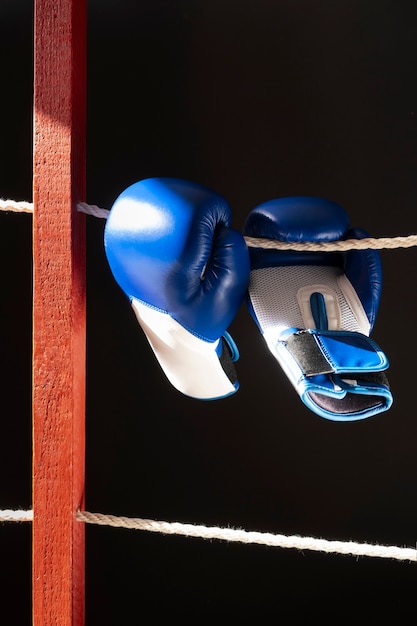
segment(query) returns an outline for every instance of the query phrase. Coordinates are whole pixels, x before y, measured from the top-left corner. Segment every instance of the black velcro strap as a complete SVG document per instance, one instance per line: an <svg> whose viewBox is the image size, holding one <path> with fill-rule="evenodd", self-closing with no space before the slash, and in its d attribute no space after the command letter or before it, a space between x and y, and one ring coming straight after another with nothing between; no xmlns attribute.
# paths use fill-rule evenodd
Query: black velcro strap
<svg viewBox="0 0 417 626"><path fill-rule="evenodd" d="M328 374L334 371L332 367L322 353L317 344L314 337L311 333L301 331L290 336L286 341L287 348L295 359L306 376L310 376L322 374Z"/></svg>

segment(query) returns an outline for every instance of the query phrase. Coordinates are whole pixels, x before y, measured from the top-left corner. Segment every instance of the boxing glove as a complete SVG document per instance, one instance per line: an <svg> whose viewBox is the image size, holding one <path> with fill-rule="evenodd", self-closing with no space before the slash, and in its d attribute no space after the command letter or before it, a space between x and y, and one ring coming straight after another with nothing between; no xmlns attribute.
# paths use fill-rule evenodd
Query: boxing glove
<svg viewBox="0 0 417 626"><path fill-rule="evenodd" d="M369 336L373 328L381 296L381 264L378 252L372 249L328 252L267 249L256 242L249 247L251 268L248 296L249 309L270 349L307 407L320 416L334 421L350 421L364 419L386 410L392 405L392 397L385 371L389 367L388 359L379 347ZM310 197L288 197L265 202L251 211L244 223L244 235L249 238L262 238L287 242L329 242L347 239L360 239L368 235L364 230L350 228L348 215L341 206L325 199Z"/></svg>
<svg viewBox="0 0 417 626"><path fill-rule="evenodd" d="M170 178L150 178L133 184L120 194L112 206L105 226L104 241L106 256L114 278L129 298L135 314L164 373L175 388L189 397L208 400L229 396L237 391L239 385L234 364L240 356L237 347L227 330L243 301L248 286L250 265L248 250L242 234L231 227L231 209L220 195L196 183Z"/></svg>

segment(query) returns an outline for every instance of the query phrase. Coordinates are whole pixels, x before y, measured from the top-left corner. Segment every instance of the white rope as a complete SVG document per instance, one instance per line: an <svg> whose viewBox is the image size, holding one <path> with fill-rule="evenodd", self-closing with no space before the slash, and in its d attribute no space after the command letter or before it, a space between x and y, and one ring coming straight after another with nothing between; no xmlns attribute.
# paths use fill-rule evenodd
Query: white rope
<svg viewBox="0 0 417 626"><path fill-rule="evenodd" d="M103 209L95 205L90 205L84 202L79 202L77 206L78 211L91 215L95 216L95 217L107 219L110 212L109 210Z"/></svg>
<svg viewBox="0 0 417 626"><path fill-rule="evenodd" d="M407 236L386 237L378 238L348 239L343 241L325 242L285 242L274 240L259 238L244 236L248 247L259 247L265 249L327 252L332 251L344 251L356 249L385 249L408 248L417 246L417 233ZM33 213L33 204L26 202L17 202L10 200L0 200L0 210ZM81 201L77 206L78 211L98 218L107 219L110 211Z"/></svg>
<svg viewBox="0 0 417 626"><path fill-rule="evenodd" d="M385 546L352 542L332 541L310 537L290 536L238 529L215 527L208 527L200 525L164 522L146 519L121 517L87 512L78 512L76 518L87 523L141 530L165 534L180 535L197 538L222 540L247 544L256 544L274 547L291 548L349 555L377 557L401 560L417 561L417 550L413 549L394 546Z"/></svg>
<svg viewBox="0 0 417 626"><path fill-rule="evenodd" d="M34 204L29 202L19 202L11 200L0 200L0 210L8 212L12 211L15 212L20 212L33 213L34 209ZM109 210L103 209L95 205L90 205L84 202L77 203L77 211L85 213L97 217L107 219L109 214Z"/></svg>
<svg viewBox="0 0 417 626"><path fill-rule="evenodd" d="M77 511L76 516L78 521L101 526L124 528L159 533L166 535L176 535L206 539L213 539L246 544L254 544L272 547L289 548L355 556L365 556L407 561L417 561L417 549L405 548L397 546L387 546L349 541L347 542L305 537L295 535L291 536L238 529L217 527L161 521L138 518L132 518L81 511ZM33 511L22 511L0 510L0 522L33 521Z"/></svg>
<svg viewBox="0 0 417 626"><path fill-rule="evenodd" d="M33 203L23 201L19 202L11 200L6 200L0 199L0 210L10 212L10 211L14 212L18 212L33 213Z"/></svg>
<svg viewBox="0 0 417 626"><path fill-rule="evenodd" d="M248 247L259 247L265 249L270 249L323 252L338 251L345 251L353 249L383 249L406 248L412 247L417 245L417 235L377 238L349 239L331 242L286 242L275 240L259 238L244 237Z"/></svg>
<svg viewBox="0 0 417 626"><path fill-rule="evenodd" d="M16 522L33 521L33 510L9 510L0 510L0 522Z"/></svg>

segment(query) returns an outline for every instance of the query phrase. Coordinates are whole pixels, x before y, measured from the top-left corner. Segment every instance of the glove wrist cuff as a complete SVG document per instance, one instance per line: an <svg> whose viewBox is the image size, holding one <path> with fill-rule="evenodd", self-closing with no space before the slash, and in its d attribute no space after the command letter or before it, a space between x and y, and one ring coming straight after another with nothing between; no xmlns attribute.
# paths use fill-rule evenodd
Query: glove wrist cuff
<svg viewBox="0 0 417 626"><path fill-rule="evenodd" d="M219 399L235 393L239 387L233 363L239 356L236 346L228 333L213 342L206 341L189 332L168 314L148 306L133 297L131 304L140 325L162 369L170 382L178 391L192 398L210 400Z"/></svg>

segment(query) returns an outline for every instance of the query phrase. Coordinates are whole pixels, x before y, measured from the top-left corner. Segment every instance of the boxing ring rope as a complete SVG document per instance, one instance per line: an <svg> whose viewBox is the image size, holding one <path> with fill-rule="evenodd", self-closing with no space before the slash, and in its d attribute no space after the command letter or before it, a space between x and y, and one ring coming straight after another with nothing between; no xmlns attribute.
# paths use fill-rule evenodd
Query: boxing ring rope
<svg viewBox="0 0 417 626"><path fill-rule="evenodd" d="M148 519L109 515L84 511L78 511L75 516L78 521L96 525L134 530L139 530L170 535L183 536L208 540L217 540L247 544L255 544L271 547L288 548L354 556L363 556L405 561L417 561L417 549L357 542L351 541L340 541L293 535L287 535L220 527L209 527L200 525L161 521ZM29 510L0 510L0 522L33 522L33 512Z"/></svg>
<svg viewBox="0 0 417 626"><path fill-rule="evenodd" d="M379 238L369 237L361 239L350 239L331 242L289 242L245 236L244 239L249 247L260 247L266 249L270 249L304 251L316 251L321 252L373 249L391 249L408 248L417 246L417 233L405 236L377 237ZM19 202L11 200L0 200L0 211L12 211L28 213L33 213L33 204L29 202ZM80 202L76 205L78 211L98 218L107 219L110 211L84 202Z"/></svg>
<svg viewBox="0 0 417 626"><path fill-rule="evenodd" d="M33 203L0 199L0 211L33 214L33 389L32 393L33 443L32 479L33 510L0 510L0 522L32 522L32 626L80 626L84 625L85 585L85 523L190 537L359 556L367 556L417 562L417 549L396 546L386 546L266 533L92 513L84 510L85 398L85 214L106 219L110 211L81 201L85 198L86 72L86 0L34 0L34 114ZM301 250L335 250L372 247L380 249L417 246L417 235L410 236L336 242L329 244L301 244ZM247 244L299 249L298 245L246 238Z"/></svg>

